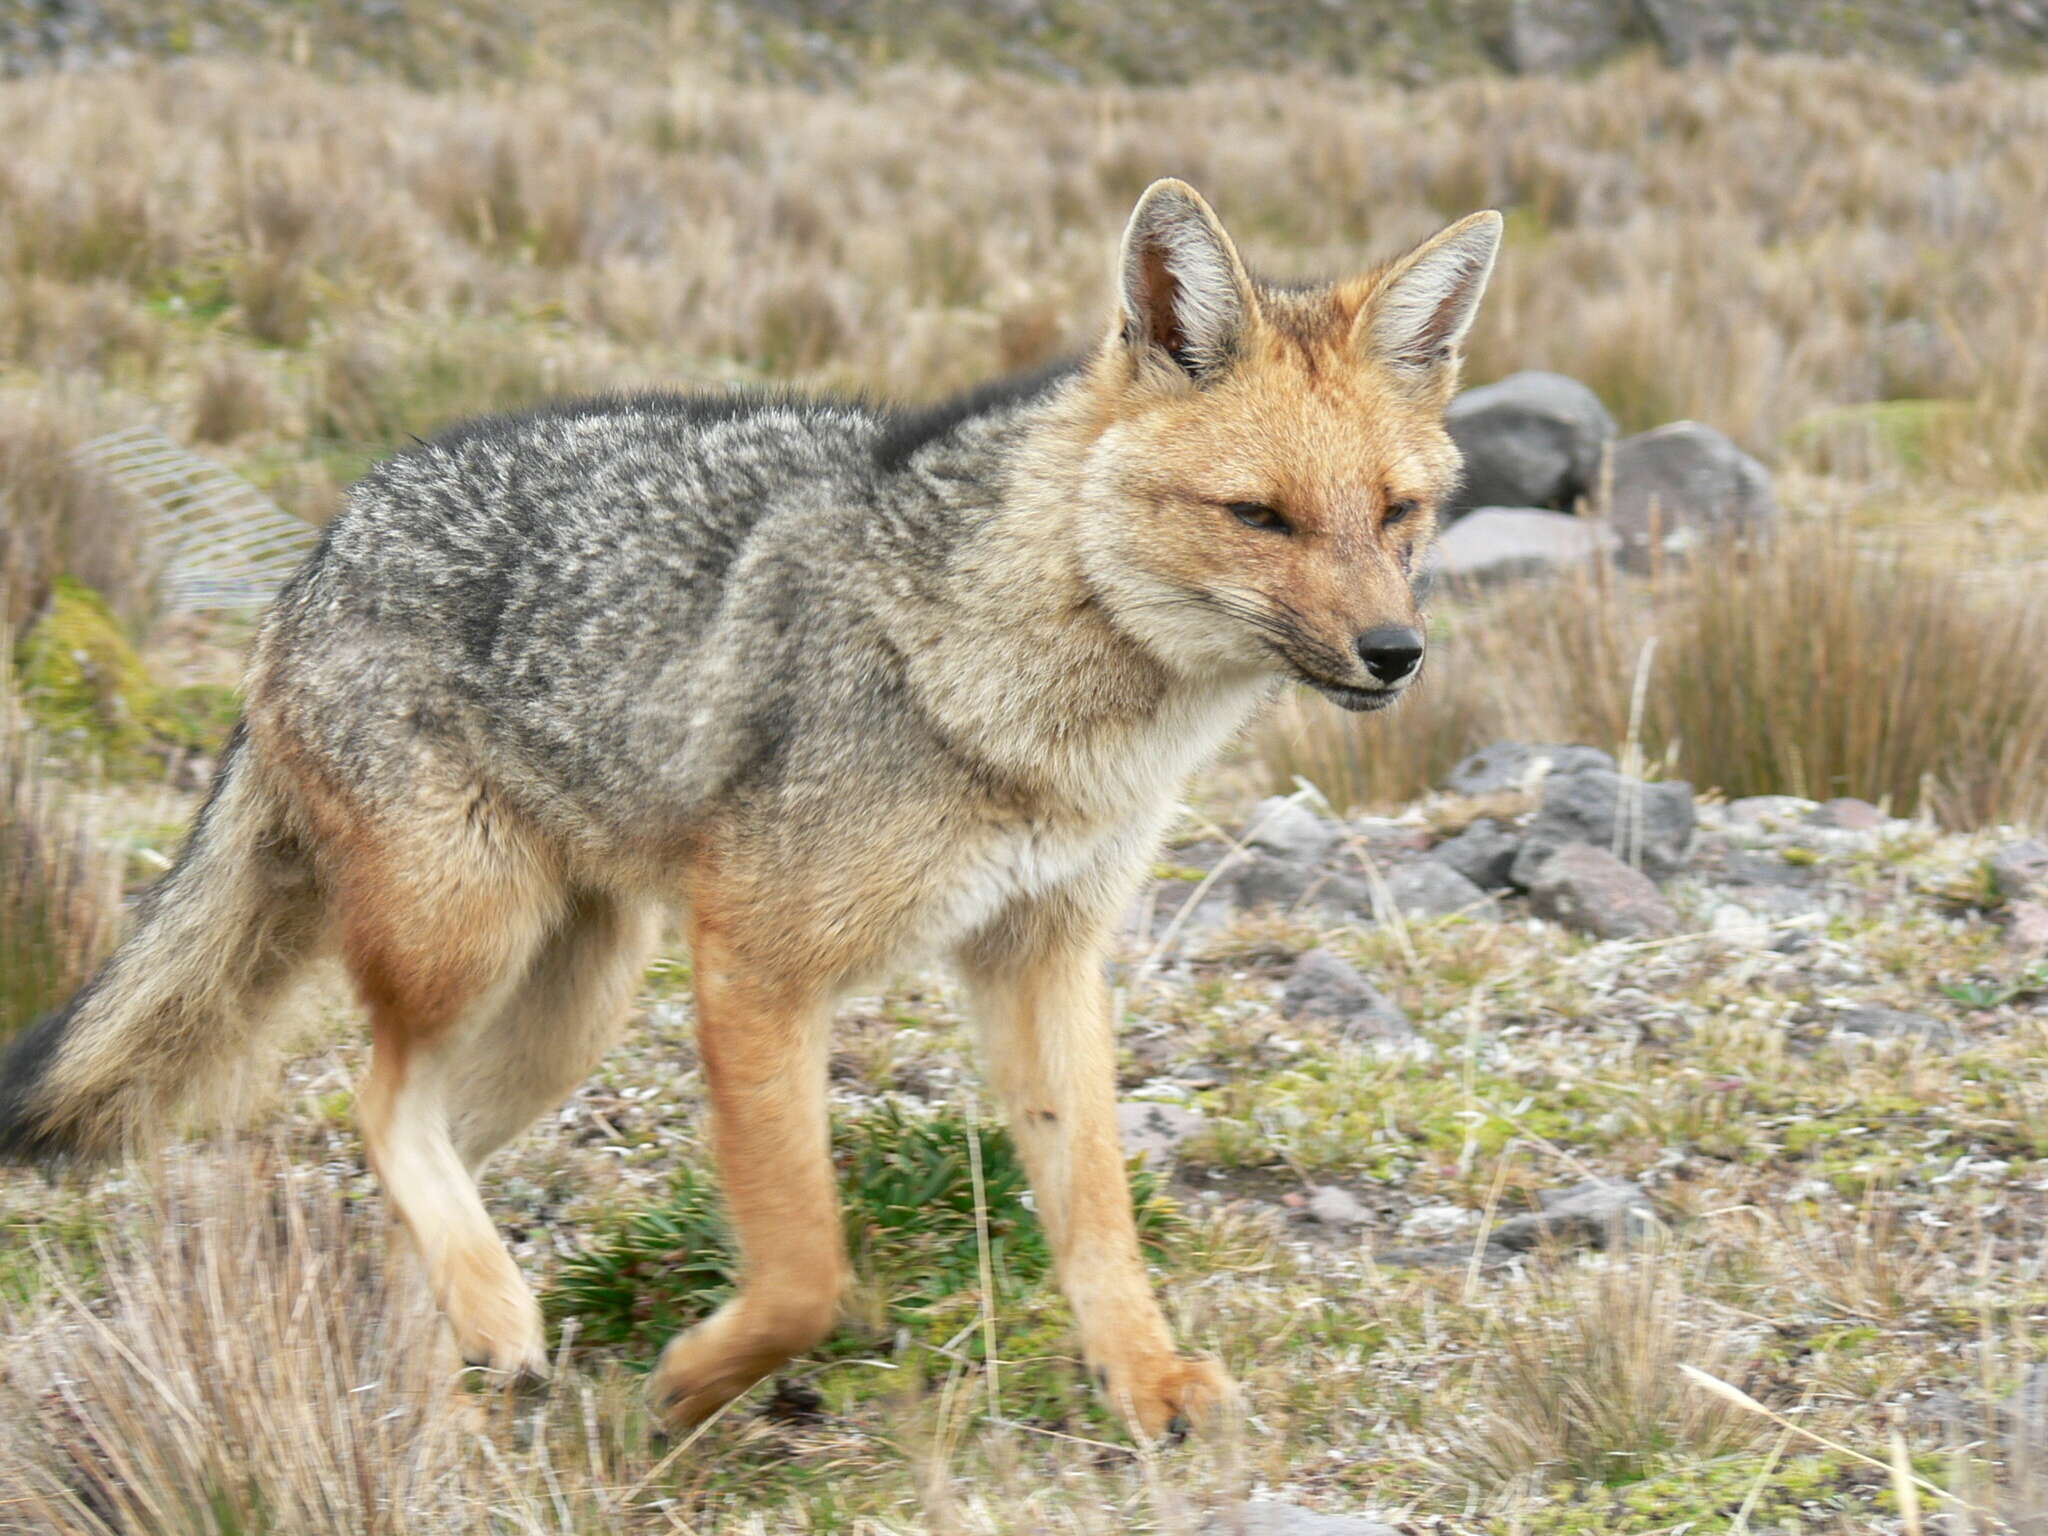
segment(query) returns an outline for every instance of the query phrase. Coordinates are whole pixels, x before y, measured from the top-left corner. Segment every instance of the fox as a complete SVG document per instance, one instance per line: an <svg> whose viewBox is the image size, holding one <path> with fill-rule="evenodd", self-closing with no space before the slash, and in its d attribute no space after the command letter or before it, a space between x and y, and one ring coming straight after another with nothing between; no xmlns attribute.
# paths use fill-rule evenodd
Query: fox
<svg viewBox="0 0 2048 1536"><path fill-rule="evenodd" d="M1351 712L1385 710L1415 684L1426 655L1417 566L1462 466L1443 420L1502 235L1498 212L1477 212L1362 275L1311 287L1257 282L1209 203L1180 179L1147 188L1122 232L1107 326L1070 362L917 410L802 393L651 393L581 399L463 423L370 469L262 618L249 659L243 709L179 859L138 905L128 935L72 1000L19 1035L0 1064L0 1156L20 1163L122 1156L253 1056L305 968L338 957L368 1017L371 1053L355 1102L366 1156L464 1359L513 1377L547 1374L541 1311L479 1196L484 1161L572 1092L619 1033L667 923L688 943L711 1142L740 1260L735 1295L663 1348L648 1381L653 1411L676 1427L699 1423L832 1331L849 1278L828 1144L827 1044L837 1001L914 963L949 963L971 1008L987 1075L1022 1155L1085 1361L1115 1412L1146 1437L1198 1428L1236 1399L1222 1362L1179 1352L1142 1261L1118 1130L1109 948L1191 777L1274 696L1299 682Z"/></svg>

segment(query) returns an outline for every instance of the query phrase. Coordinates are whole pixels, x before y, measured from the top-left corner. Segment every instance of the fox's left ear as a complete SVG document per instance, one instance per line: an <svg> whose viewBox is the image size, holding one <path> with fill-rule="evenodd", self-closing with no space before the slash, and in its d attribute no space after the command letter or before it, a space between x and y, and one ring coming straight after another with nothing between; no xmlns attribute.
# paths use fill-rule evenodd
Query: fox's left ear
<svg viewBox="0 0 2048 1536"><path fill-rule="evenodd" d="M1472 215L1440 232L1394 265L1379 280L1356 320L1355 343L1402 373L1426 374L1453 360L1475 316L1497 256L1503 225L1500 213L1489 210Z"/></svg>

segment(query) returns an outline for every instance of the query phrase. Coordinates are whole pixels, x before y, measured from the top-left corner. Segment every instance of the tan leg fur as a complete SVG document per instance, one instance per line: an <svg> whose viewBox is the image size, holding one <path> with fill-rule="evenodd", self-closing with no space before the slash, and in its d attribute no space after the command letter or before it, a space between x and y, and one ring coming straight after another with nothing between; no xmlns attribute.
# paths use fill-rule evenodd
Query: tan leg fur
<svg viewBox="0 0 2048 1536"><path fill-rule="evenodd" d="M685 1425L700 1421L786 1361L816 1344L834 1327L848 1273L829 1149L824 1067L832 998L810 985L782 981L703 914L702 907L690 927L698 1001L698 1038L711 1100L713 1144L742 1263L741 1292L711 1318L669 1343L654 1372L648 1390L656 1410Z"/></svg>
<svg viewBox="0 0 2048 1536"><path fill-rule="evenodd" d="M1137 1237L1115 1114L1115 1061L1112 1017L1096 933L1048 908L979 942L961 961L975 999L993 1084L1002 1099L1028 1169L1063 1289L1075 1311L1085 1357L1098 1374L1110 1403L1149 1437L1205 1420L1235 1391L1227 1373L1218 1362L1179 1357L1147 1277Z"/></svg>

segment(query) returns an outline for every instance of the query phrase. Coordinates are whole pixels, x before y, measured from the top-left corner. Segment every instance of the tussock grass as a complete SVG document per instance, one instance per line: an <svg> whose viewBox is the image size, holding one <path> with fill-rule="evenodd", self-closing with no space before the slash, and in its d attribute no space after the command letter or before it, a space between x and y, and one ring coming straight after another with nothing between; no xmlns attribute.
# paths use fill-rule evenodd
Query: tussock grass
<svg viewBox="0 0 2048 1536"><path fill-rule="evenodd" d="M2023 584L1978 578L1899 548L1868 548L1834 527L1802 527L1770 546L1715 557L1647 584L1587 573L1444 607L1429 670L1409 701L1387 718L1351 719L1305 698L1293 701L1260 730L1258 750L1277 785L1305 776L1339 805L1395 804L1426 792L1461 754L1502 738L1589 743L1619 750L1629 738L1636 681L1645 682L1641 743L1668 774L1732 794L1853 795L1959 827L2048 821L2048 611Z"/></svg>
<svg viewBox="0 0 2048 1536"><path fill-rule="evenodd" d="M1674 1453L1705 1461L1751 1446L1761 1437L1760 1423L1725 1401L1691 1387L1677 1367L1681 1361L1721 1378L1741 1375L1743 1344L1724 1319L1703 1314L1671 1263L1648 1257L1538 1273L1513 1285L1500 1302L1498 1331L1479 1375L1480 1411L1465 1419L1457 1436L1463 1464L1502 1483L1560 1477L1593 1484L1634 1483Z"/></svg>

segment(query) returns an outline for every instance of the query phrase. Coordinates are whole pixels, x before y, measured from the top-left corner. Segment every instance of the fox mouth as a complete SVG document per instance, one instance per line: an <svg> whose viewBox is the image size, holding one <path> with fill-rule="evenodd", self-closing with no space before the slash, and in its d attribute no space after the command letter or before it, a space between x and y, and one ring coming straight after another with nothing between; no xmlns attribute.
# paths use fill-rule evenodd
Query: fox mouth
<svg viewBox="0 0 2048 1536"><path fill-rule="evenodd" d="M1370 712L1384 709L1394 703L1405 690L1404 686L1366 688L1329 681L1297 668L1299 678L1321 694L1349 712Z"/></svg>

